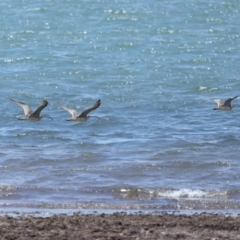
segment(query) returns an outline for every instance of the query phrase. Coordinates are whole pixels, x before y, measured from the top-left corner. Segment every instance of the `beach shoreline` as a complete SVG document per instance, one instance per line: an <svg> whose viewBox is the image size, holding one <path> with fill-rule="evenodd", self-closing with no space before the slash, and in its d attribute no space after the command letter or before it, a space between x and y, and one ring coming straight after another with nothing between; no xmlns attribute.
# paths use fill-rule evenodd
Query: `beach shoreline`
<svg viewBox="0 0 240 240"><path fill-rule="evenodd" d="M103 213L99 214L91 214L73 213L72 215L64 214L56 214L45 217L28 214L21 214L13 216L7 215L0 216L0 233L1 239L87 239L240 239L240 215L232 216L221 214L209 213L191 214L193 215L183 214L178 214L160 213L156 214L134 213L129 214L117 212L116 213L108 214Z"/></svg>

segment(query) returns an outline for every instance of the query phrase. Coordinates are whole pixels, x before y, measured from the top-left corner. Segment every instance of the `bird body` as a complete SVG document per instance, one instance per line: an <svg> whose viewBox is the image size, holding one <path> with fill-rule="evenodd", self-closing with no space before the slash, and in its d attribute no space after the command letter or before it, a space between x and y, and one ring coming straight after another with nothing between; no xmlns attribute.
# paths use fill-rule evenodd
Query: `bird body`
<svg viewBox="0 0 240 240"><path fill-rule="evenodd" d="M231 104L232 100L233 100L239 96L236 96L232 98L227 99L224 103L221 99L217 99L213 100L219 105L217 107L212 110L221 110L228 111L233 110L231 109L235 106Z"/></svg>
<svg viewBox="0 0 240 240"><path fill-rule="evenodd" d="M21 118L17 118L20 120L26 120L36 122L34 121L39 121L44 117L49 118L53 120L51 117L44 116L40 116L41 111L48 105L48 102L45 100L43 100L42 104L33 112L30 107L30 106L23 102L17 100L11 99L9 99L18 105L23 108L25 117Z"/></svg>
<svg viewBox="0 0 240 240"><path fill-rule="evenodd" d="M88 120L89 118L90 117L94 117L99 119L99 117L94 116L89 116L88 113L96 109L101 105L101 101L99 100L95 102L95 104L85 110L81 113L79 113L75 110L67 107L66 105L61 105L63 104L58 103L60 107L69 112L72 116L71 118L65 120L69 121L72 121L83 122Z"/></svg>

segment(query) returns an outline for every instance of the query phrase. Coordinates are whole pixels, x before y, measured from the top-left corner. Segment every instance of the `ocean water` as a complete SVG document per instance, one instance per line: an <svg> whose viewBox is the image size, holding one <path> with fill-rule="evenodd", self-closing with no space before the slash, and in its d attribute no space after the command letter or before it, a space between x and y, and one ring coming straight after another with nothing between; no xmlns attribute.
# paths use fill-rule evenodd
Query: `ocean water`
<svg viewBox="0 0 240 240"><path fill-rule="evenodd" d="M219 211L226 210L236 212L240 206L240 97L232 102L237 106L231 111L212 111L216 104L212 99L219 98L226 99L240 94L240 32L240 5L238 0L212 1L175 0L171 1L119 0L76 1L52 0L37 1L1 0L0 5L0 101L0 210L9 212L14 209L22 213L28 209L47 211L53 209L60 212L74 209L117 210L174 210ZM45 99L50 103L41 113L51 117L53 121L45 117L39 122L20 121L16 118L24 116L21 108L9 100L10 97L27 103L34 109ZM93 118L81 123L65 121L71 115L59 107L58 102L66 104L80 112L94 103L101 98L101 106L89 115L99 116L100 120Z"/></svg>

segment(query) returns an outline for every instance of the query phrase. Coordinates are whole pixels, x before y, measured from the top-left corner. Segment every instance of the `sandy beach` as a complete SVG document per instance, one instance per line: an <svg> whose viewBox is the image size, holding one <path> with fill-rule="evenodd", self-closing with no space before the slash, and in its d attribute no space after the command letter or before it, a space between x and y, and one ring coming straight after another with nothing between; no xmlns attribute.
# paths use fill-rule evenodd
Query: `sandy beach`
<svg viewBox="0 0 240 240"><path fill-rule="evenodd" d="M196 214L192 215L154 214L126 214L122 213L106 214L83 214L77 213L70 216L65 214L55 215L48 217L38 217L30 215L23 215L14 217L6 215L0 217L0 235L2 240L5 239L11 240L16 239L56 239L60 240L65 239L153 239L212 239L240 239L240 216L235 217L217 214Z"/></svg>

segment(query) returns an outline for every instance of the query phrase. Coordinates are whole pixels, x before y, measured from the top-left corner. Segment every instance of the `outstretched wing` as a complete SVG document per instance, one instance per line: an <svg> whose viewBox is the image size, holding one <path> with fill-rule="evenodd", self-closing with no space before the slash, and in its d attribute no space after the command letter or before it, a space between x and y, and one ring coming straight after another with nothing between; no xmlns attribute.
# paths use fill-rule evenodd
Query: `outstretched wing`
<svg viewBox="0 0 240 240"><path fill-rule="evenodd" d="M214 100L218 105L218 107L220 107L225 103L220 99L214 99Z"/></svg>
<svg viewBox="0 0 240 240"><path fill-rule="evenodd" d="M76 117L78 114L78 112L76 110L69 108L66 106L59 103L58 103L60 107L69 112L72 116L72 117Z"/></svg>
<svg viewBox="0 0 240 240"><path fill-rule="evenodd" d="M45 100L44 99L42 103L31 115L31 117L39 117L39 116L41 112L48 104L49 103Z"/></svg>
<svg viewBox="0 0 240 240"><path fill-rule="evenodd" d="M101 100L97 100L99 101L95 102L95 104L90 107L82 112L79 117L87 117L88 113L98 108L101 104Z"/></svg>
<svg viewBox="0 0 240 240"><path fill-rule="evenodd" d="M227 99L224 103L223 106L230 106L231 108L231 101L238 97L239 96L235 96L235 97Z"/></svg>
<svg viewBox="0 0 240 240"><path fill-rule="evenodd" d="M12 99L9 99L18 105L23 108L25 116L26 116L32 113L31 108L29 107L30 106L22 102Z"/></svg>

